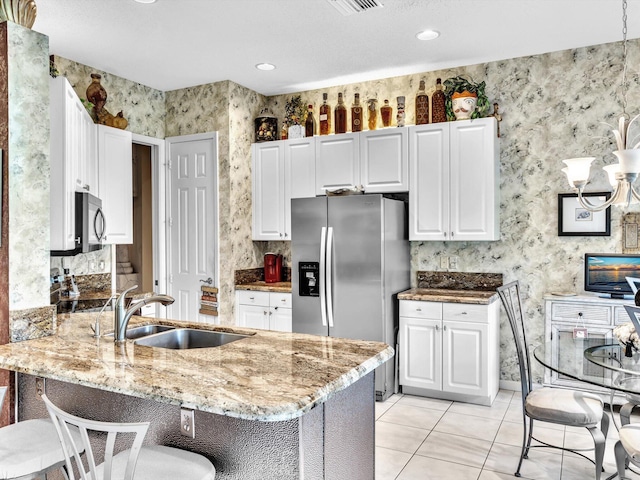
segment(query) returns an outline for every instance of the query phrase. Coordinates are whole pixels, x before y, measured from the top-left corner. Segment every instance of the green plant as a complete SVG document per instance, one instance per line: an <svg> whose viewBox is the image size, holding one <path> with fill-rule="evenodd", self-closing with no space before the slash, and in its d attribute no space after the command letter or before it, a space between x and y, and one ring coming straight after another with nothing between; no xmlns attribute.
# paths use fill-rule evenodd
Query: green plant
<svg viewBox="0 0 640 480"><path fill-rule="evenodd" d="M446 100L446 111L448 120L455 120L455 116L453 112L451 98L454 93L461 93L465 91L476 94L478 99L476 108L471 117L472 119L484 117L488 112L490 105L487 97L485 93L485 82L475 83L472 79L461 76L457 76L446 79L443 83Z"/></svg>
<svg viewBox="0 0 640 480"><path fill-rule="evenodd" d="M301 124L305 117L306 113L305 104L303 103L300 95L297 95L288 100L285 105L285 120L284 120L287 125L292 125Z"/></svg>

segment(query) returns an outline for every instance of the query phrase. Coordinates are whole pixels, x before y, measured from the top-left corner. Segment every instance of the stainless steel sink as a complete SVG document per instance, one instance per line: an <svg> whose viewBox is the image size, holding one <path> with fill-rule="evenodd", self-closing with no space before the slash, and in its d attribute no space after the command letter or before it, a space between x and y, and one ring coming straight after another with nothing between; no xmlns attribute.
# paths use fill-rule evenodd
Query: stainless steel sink
<svg viewBox="0 0 640 480"><path fill-rule="evenodd" d="M126 332L126 339L136 339L158 333L173 330L176 328L174 327L165 325L152 324L129 328ZM106 335L109 336L113 336L113 332Z"/></svg>
<svg viewBox="0 0 640 480"><path fill-rule="evenodd" d="M245 335L188 328L176 328L172 330L146 336L133 341L135 345L150 347L173 349L188 349L217 347L246 338L250 335Z"/></svg>

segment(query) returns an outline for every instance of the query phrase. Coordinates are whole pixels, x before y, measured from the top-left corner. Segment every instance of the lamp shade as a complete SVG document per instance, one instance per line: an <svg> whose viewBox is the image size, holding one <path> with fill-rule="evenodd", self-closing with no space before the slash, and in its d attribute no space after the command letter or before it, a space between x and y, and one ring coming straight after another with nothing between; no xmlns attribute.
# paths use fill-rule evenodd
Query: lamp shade
<svg viewBox="0 0 640 480"><path fill-rule="evenodd" d="M620 164L620 171L623 173L640 173L640 149L627 149L613 152L619 160Z"/></svg>
<svg viewBox="0 0 640 480"><path fill-rule="evenodd" d="M608 179L612 187L614 188L617 186L618 182L616 178L616 174L621 171L620 170L620 164L613 164L602 167L604 171L605 170L608 176Z"/></svg>
<svg viewBox="0 0 640 480"><path fill-rule="evenodd" d="M580 158L575 158L563 160L567 167L566 169L562 169L565 173L571 186L574 187L576 182L582 182L586 183L588 181L590 173L590 167L595 157L584 157Z"/></svg>

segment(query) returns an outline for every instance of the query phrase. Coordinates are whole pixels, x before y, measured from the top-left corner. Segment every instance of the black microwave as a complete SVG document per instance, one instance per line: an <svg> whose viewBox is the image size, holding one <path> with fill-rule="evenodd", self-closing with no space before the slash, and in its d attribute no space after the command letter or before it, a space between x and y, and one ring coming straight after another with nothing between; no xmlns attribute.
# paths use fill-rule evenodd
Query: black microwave
<svg viewBox="0 0 640 480"><path fill-rule="evenodd" d="M102 208L102 203L100 199L87 192L75 192L75 233L74 237L75 241L75 247L73 250L59 251L51 251L51 256L72 256L81 253L86 253L102 249L104 239L106 231L106 220Z"/></svg>

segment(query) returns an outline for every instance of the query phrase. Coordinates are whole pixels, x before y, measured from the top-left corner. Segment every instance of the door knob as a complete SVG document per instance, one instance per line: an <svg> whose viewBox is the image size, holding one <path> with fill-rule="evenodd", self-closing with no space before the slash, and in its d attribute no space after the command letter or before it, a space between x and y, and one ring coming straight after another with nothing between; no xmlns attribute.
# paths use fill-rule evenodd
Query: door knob
<svg viewBox="0 0 640 480"><path fill-rule="evenodd" d="M202 279L198 281L211 285L213 283L213 279L210 277L209 277L205 280L202 280Z"/></svg>

